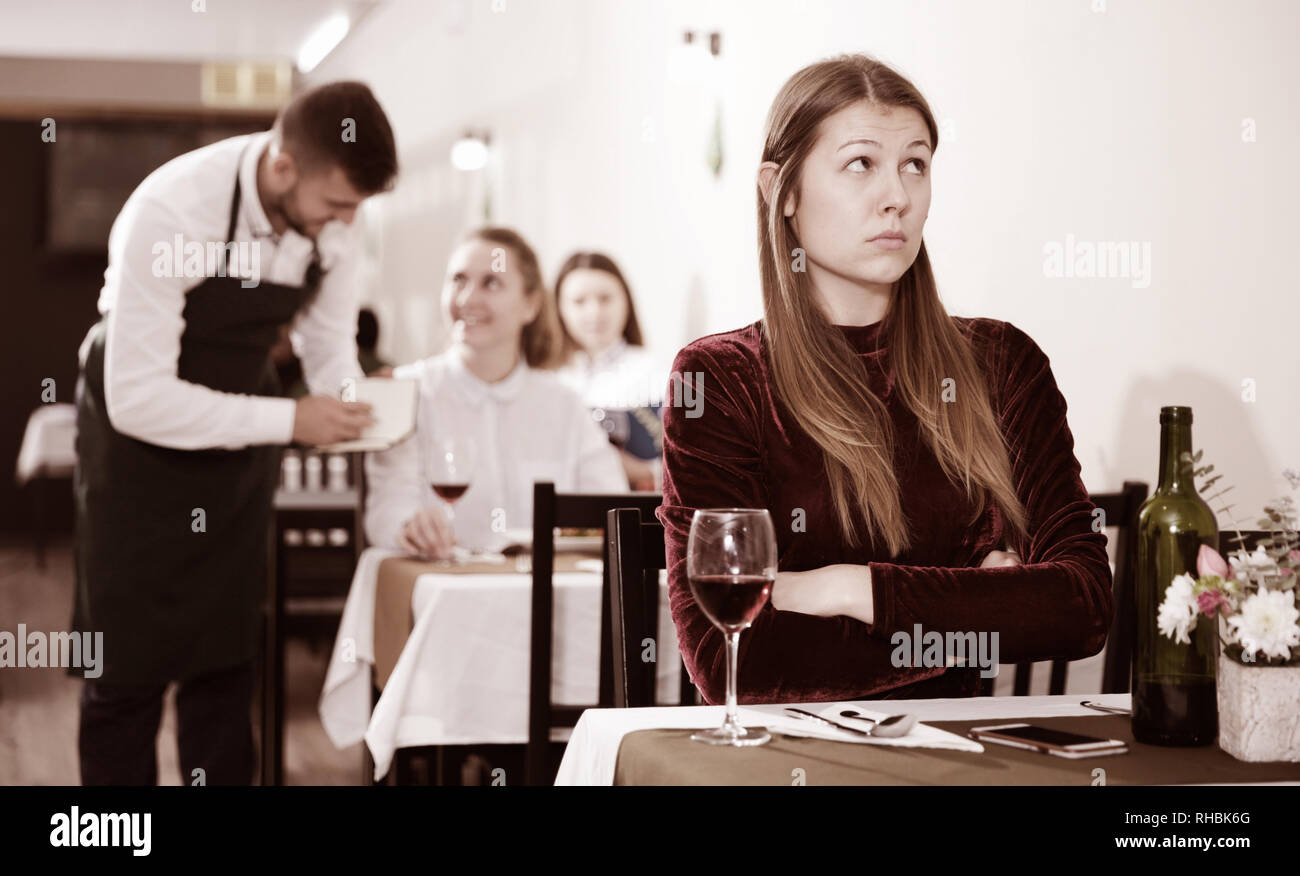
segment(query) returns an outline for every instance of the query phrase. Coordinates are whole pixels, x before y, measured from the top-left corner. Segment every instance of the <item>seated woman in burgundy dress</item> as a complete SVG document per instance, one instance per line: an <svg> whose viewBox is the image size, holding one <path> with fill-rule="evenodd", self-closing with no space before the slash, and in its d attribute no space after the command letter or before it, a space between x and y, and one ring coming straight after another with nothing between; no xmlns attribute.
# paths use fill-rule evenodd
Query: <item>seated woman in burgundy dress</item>
<svg viewBox="0 0 1300 876"><path fill-rule="evenodd" d="M694 602L685 572L687 538L695 508L768 508L776 528L780 567L769 602L739 642L738 700L749 703L978 695L981 679L978 667L896 665L895 631L996 635L1000 663L1085 658L1102 650L1114 611L1105 535L1096 529L1060 394L1045 354L1028 335L1007 321L950 316L941 303L922 236L931 200L930 164L938 137L929 104L909 81L874 59L855 54L811 65L787 81L770 111L757 183L763 319L744 328L697 339L678 353L665 405L664 498L657 515L665 527L671 607L685 664L707 701L725 698L725 640Z"/></svg>

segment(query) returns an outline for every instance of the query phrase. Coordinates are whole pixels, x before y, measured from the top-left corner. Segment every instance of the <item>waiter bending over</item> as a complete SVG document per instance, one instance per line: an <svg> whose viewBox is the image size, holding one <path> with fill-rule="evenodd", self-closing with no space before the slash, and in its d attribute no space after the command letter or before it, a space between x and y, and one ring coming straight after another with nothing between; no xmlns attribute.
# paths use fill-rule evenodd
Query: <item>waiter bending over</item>
<svg viewBox="0 0 1300 876"><path fill-rule="evenodd" d="M183 784L249 784L254 770L251 705L267 564L268 528L284 444L324 444L357 438L371 422L369 406L337 400L343 379L361 376L356 347L359 239L352 221L363 199L391 187L398 168L390 123L369 89L358 82L337 82L301 94L283 109L271 131L226 139L178 157L152 172L131 195L113 225L97 322L81 344L77 402L75 631L103 632L102 675L85 680L81 698L79 750L83 784L157 784L156 739L166 685L177 681L178 750ZM283 398L269 352L285 322L313 395L297 400Z"/></svg>

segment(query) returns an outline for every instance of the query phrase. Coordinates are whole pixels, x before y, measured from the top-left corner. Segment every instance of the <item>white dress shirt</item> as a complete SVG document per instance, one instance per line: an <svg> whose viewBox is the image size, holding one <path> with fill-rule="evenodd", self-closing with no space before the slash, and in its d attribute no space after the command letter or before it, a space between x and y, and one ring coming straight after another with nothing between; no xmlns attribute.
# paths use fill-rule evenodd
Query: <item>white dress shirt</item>
<svg viewBox="0 0 1300 876"><path fill-rule="evenodd" d="M108 418L120 433L157 445L179 449L220 448L234 449L257 444L288 444L292 440L295 400L221 392L177 377L186 293L204 280L199 276L156 276L157 246L172 246L174 241L225 242L236 172L242 185L234 242L257 245L257 271L262 281L301 286L313 253L312 241L290 229L277 237L257 195L257 163L269 140L269 131L226 139L175 158L152 172L132 193L114 223L109 237L109 261L98 303L99 312L106 315L104 388ZM359 228L330 221L317 239L322 269L327 270L314 302L297 314L291 326L290 339L312 393L336 395L344 378L361 376L355 342L358 302ZM252 265L243 265L238 275L250 277ZM78 353L84 364L89 335Z"/></svg>
<svg viewBox="0 0 1300 876"><path fill-rule="evenodd" d="M432 489L428 458L435 441L448 437L467 438L477 450L469 489L454 505L454 528L459 544L475 550L499 550L508 540L506 530L531 529L533 481L553 481L558 492L621 493L629 489L617 452L582 400L551 373L530 368L523 360L504 380L490 384L470 373L454 347L439 355L395 368L393 377L419 380L417 423L414 435L389 450L366 454L367 497L365 519L368 540L377 547L397 548L400 529L419 509L441 503Z"/></svg>

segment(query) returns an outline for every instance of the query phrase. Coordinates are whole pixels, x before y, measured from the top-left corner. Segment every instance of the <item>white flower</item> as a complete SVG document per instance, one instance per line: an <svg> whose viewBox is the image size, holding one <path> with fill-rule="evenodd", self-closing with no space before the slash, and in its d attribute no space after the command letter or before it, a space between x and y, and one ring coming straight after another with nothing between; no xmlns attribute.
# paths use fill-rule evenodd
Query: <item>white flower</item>
<svg viewBox="0 0 1300 876"><path fill-rule="evenodd" d="M1275 561L1266 552L1264 546L1258 546L1253 554L1245 554L1244 550L1240 550L1228 558L1236 579L1244 583L1256 579L1257 573L1272 571L1275 567Z"/></svg>
<svg viewBox="0 0 1300 876"><path fill-rule="evenodd" d="M1196 621L1198 608L1193 592L1194 581L1189 574L1184 573L1175 577L1167 587L1163 601L1159 608L1157 622L1159 631L1164 635L1184 644L1190 644L1189 632Z"/></svg>
<svg viewBox="0 0 1300 876"><path fill-rule="evenodd" d="M1219 633L1221 638L1225 644L1238 644L1237 632L1229 622L1230 614L1224 610L1218 613L1219 629Z"/></svg>
<svg viewBox="0 0 1300 876"><path fill-rule="evenodd" d="M1227 622L1239 639L1245 653L1252 654L1260 653L1269 657L1290 658L1290 649L1300 644L1300 611L1295 606L1294 591L1263 589L1244 600L1239 614L1230 617Z"/></svg>

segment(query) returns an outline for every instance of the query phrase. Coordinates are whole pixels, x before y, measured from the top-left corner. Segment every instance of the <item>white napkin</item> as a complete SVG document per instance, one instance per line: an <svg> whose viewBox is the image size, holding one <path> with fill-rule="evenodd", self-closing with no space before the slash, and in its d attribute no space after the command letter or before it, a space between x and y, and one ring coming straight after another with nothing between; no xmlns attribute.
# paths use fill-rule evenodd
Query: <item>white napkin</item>
<svg viewBox="0 0 1300 876"><path fill-rule="evenodd" d="M799 718L785 711L785 705L750 705L745 710L764 714L763 724L771 731L793 736L802 736L844 742L893 746L947 749L983 753L984 747L977 741L918 722L907 735L899 737L885 737L865 736L844 732L806 718ZM869 729L871 725L856 719L839 717L840 710L852 709L871 719L882 719L895 712L875 710L861 702L792 704L796 707L847 726ZM879 702L871 701L877 707Z"/></svg>

